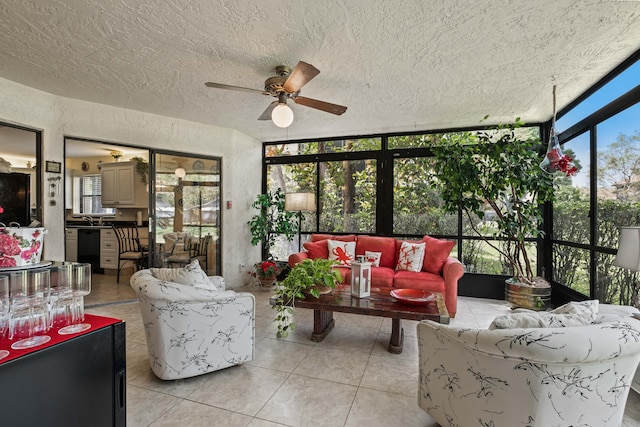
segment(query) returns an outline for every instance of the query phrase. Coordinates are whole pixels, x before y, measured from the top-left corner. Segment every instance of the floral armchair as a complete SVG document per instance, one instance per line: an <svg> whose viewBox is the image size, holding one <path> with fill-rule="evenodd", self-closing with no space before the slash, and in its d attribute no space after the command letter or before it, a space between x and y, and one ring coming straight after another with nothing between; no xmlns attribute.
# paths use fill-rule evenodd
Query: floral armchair
<svg viewBox="0 0 640 427"><path fill-rule="evenodd" d="M155 375L164 380L170 380L195 376L240 364L254 358L255 300L252 294L224 290L224 283L221 277L207 277L195 260L185 268L157 268L138 271L131 278L130 284L137 294L144 325L151 368Z"/></svg>
<svg viewBox="0 0 640 427"><path fill-rule="evenodd" d="M495 329L470 329L424 321L418 324L419 358L419 406L442 426L523 426L534 427L569 426L600 427L621 425L631 381L640 360L640 322L630 316L599 316L594 324L570 327Z"/></svg>

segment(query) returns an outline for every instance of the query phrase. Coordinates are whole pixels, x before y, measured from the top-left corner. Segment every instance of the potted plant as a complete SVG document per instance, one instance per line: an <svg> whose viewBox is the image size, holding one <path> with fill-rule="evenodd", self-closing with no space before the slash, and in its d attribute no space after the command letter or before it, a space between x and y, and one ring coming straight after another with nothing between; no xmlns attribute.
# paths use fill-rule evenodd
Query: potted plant
<svg viewBox="0 0 640 427"><path fill-rule="evenodd" d="M258 279L263 287L271 287L276 281L277 276L281 270L275 262L271 260L267 260L254 264L254 271L249 273L254 277Z"/></svg>
<svg viewBox="0 0 640 427"><path fill-rule="evenodd" d="M285 194L279 187L276 191L258 195L257 199L252 203L252 207L259 211L248 223L251 233L251 245L256 245L262 242L263 259L268 260L273 259L270 252L271 247L275 244L278 235L283 235L287 240L291 241L297 233L297 225L295 219L298 213L285 211Z"/></svg>
<svg viewBox="0 0 640 427"><path fill-rule="evenodd" d="M463 134L461 138L448 144L431 148L435 156L434 169L435 183L440 190L445 211L456 212L461 209L473 231L505 260L512 278L507 282L507 291L510 283L515 283L519 290L521 286L530 291L536 288L545 289L538 298L533 298L532 308L543 309L545 297L550 295L550 287L547 281L535 276L527 249L527 238L536 238L544 233L539 227L543 220L541 206L544 202L551 201L554 197L552 176L542 170L540 166L542 147L539 137L520 128L524 124L518 119L512 124L499 126L491 130ZM486 224L498 240L487 239ZM489 212L494 221L481 222Z"/></svg>
<svg viewBox="0 0 640 427"><path fill-rule="evenodd" d="M307 293L317 298L323 293L329 292L336 287L338 283L342 282L342 276L338 270L332 267L337 264L335 260L321 259L305 259L292 268L288 275L275 289L275 297L279 300L277 304L271 307L277 311L275 320L278 324L277 336L283 338L287 336L289 332L295 330L295 322L291 319L294 314L295 298L304 298Z"/></svg>

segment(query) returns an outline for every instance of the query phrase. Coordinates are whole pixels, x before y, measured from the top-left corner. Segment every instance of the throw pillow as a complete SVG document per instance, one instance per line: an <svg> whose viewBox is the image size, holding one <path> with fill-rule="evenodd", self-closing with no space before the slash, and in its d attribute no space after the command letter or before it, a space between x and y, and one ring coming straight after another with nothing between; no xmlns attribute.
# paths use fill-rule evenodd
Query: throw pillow
<svg viewBox="0 0 640 427"><path fill-rule="evenodd" d="M419 272L421 270L423 262L425 247L425 243L412 243L403 241L401 245L396 266L396 270L403 270L415 272Z"/></svg>
<svg viewBox="0 0 640 427"><path fill-rule="evenodd" d="M383 253L379 252L365 251L365 261L371 263L373 268L374 267L379 267L380 260Z"/></svg>
<svg viewBox="0 0 640 427"><path fill-rule="evenodd" d="M304 248L308 253L309 258L314 259L322 258L323 259L328 259L328 240L320 240L322 241L310 242L305 242L303 245Z"/></svg>
<svg viewBox="0 0 640 427"><path fill-rule="evenodd" d="M154 268L150 269L154 277L160 280L178 283L205 289L211 289L212 287L208 277L204 271L201 268L197 259L194 259L192 262L183 268Z"/></svg>
<svg viewBox="0 0 640 427"><path fill-rule="evenodd" d="M590 319L590 322L594 322L599 314L599 300L587 300L589 301L574 302L570 302L553 310L552 309L552 313L561 314L572 314L584 316L586 318Z"/></svg>
<svg viewBox="0 0 640 427"><path fill-rule="evenodd" d="M535 312L530 310L522 309L515 310L510 314L496 317L488 328L491 329L533 328L546 328L567 327L589 325L596 321L598 314L598 300L591 300L593 301L571 302L560 307L550 312Z"/></svg>
<svg viewBox="0 0 640 427"><path fill-rule="evenodd" d="M441 274L444 264L449 256L451 251L455 245L454 241L439 239L424 235L423 240L426 245L422 270L434 274Z"/></svg>
<svg viewBox="0 0 640 427"><path fill-rule="evenodd" d="M347 242L332 240L328 240L328 250L329 254L328 259L338 261L341 266L350 266L355 257L356 242Z"/></svg>

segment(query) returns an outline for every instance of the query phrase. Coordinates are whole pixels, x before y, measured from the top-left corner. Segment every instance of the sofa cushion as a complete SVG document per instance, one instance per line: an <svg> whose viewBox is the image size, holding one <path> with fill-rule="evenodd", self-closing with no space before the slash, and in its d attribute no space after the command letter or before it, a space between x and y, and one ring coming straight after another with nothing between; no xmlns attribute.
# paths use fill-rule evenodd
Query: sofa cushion
<svg viewBox="0 0 640 427"><path fill-rule="evenodd" d="M401 244L398 256L398 260L396 266L396 270L405 270L413 272L419 272L421 271L424 258L425 244L424 242L418 243L414 243L403 241Z"/></svg>
<svg viewBox="0 0 640 427"><path fill-rule="evenodd" d="M318 241L306 242L302 245L308 253L309 258L314 259L322 258L324 259L328 259L328 240L322 240Z"/></svg>
<svg viewBox="0 0 640 427"><path fill-rule="evenodd" d="M379 267L380 265L380 260L382 253L380 252L365 251L365 261L371 263L372 267Z"/></svg>
<svg viewBox="0 0 640 427"><path fill-rule="evenodd" d="M331 239L332 240L352 242L350 241L356 241L356 235L352 234L348 235L341 235L321 234L312 234L311 237L311 241L314 242Z"/></svg>
<svg viewBox="0 0 640 427"><path fill-rule="evenodd" d="M381 252L380 263L381 267L395 268L396 250L396 239L388 237L362 235L358 236L356 248L356 255L365 255L366 251L375 252Z"/></svg>
<svg viewBox="0 0 640 427"><path fill-rule="evenodd" d="M337 241L331 239L327 241L328 243L328 259L337 261L342 266L350 266L352 261L356 259L355 258L356 242Z"/></svg>
<svg viewBox="0 0 640 427"><path fill-rule="evenodd" d="M389 288L393 287L395 272L394 268L384 267L371 267L371 287L385 288Z"/></svg>
<svg viewBox="0 0 640 427"><path fill-rule="evenodd" d="M423 240L426 244L422 269L423 271L435 274L441 274L444 264L449 256L451 251L455 245L454 241L439 239L424 235Z"/></svg>
<svg viewBox="0 0 640 427"><path fill-rule="evenodd" d="M401 270L402 271L396 271L393 280L393 287L400 289L404 288L419 289L434 292L445 292L445 285L444 278L440 275L427 272L413 272Z"/></svg>

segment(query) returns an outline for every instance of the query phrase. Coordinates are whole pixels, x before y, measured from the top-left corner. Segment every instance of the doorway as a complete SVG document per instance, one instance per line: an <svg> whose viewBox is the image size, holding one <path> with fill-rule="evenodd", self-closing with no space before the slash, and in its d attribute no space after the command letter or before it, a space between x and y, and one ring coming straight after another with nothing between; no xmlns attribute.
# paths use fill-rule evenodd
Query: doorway
<svg viewBox="0 0 640 427"><path fill-rule="evenodd" d="M156 253L153 258L154 265L170 267L179 265L197 256L203 269L209 276L222 275L220 246L221 226L220 204L221 200L221 159L186 156L181 154L163 153L154 153L155 172L154 223L151 230L156 242Z"/></svg>

